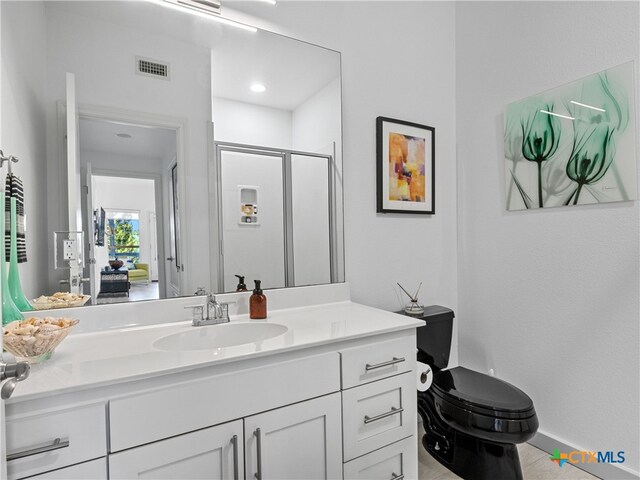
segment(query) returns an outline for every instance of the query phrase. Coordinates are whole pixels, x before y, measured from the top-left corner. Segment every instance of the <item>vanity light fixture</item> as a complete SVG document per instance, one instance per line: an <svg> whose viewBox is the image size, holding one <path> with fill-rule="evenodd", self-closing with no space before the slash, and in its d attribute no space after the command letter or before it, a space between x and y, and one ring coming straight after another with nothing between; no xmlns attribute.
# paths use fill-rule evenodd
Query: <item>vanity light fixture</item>
<svg viewBox="0 0 640 480"><path fill-rule="evenodd" d="M606 112L606 110L601 108L578 102L571 100L570 103L587 108L595 110L601 112Z"/></svg>
<svg viewBox="0 0 640 480"><path fill-rule="evenodd" d="M575 120L575 118L573 117L560 114L544 110L540 110L540 112L551 115L567 119L571 120Z"/></svg>
<svg viewBox="0 0 640 480"><path fill-rule="evenodd" d="M250 86L250 90L253 92L257 93L261 93L266 91L266 87L262 84L258 83L255 83Z"/></svg>
<svg viewBox="0 0 640 480"><path fill-rule="evenodd" d="M132 138L133 137L129 134L125 133L116 133L116 136L121 138L128 139Z"/></svg>
<svg viewBox="0 0 640 480"><path fill-rule="evenodd" d="M276 5L277 4L276 0L261 0L264 2L268 3L272 5Z"/></svg>
<svg viewBox="0 0 640 480"><path fill-rule="evenodd" d="M202 1L176 0L146 0L153 3L182 12L186 12L199 17L211 20L247 31L255 33L258 29L255 27L241 23L222 17L212 9L207 9L206 2Z"/></svg>

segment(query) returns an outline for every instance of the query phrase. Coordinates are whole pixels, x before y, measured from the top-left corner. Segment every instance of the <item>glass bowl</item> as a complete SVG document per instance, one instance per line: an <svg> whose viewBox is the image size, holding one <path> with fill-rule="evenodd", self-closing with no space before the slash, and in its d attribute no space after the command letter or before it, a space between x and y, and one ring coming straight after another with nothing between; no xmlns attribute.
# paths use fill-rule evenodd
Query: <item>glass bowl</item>
<svg viewBox="0 0 640 480"><path fill-rule="evenodd" d="M4 349L20 359L24 359L32 364L43 362L50 358L56 348L70 332L79 321L76 319L47 317L43 318L32 317L27 319L11 322L3 327L3 333Z"/></svg>

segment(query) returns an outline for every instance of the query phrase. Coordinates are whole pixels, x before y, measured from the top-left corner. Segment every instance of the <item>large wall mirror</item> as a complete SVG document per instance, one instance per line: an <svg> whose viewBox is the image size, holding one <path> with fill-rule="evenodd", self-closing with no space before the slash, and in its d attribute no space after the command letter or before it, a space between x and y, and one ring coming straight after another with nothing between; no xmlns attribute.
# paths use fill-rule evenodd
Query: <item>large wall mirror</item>
<svg viewBox="0 0 640 480"><path fill-rule="evenodd" d="M260 279L266 289L344 281L340 53L262 30L250 31L215 22L204 16L168 7L165 1L1 1L2 35L3 77L3 96L26 99L32 112L44 112L43 128L33 130L32 141L44 144L44 159L31 159L22 152L11 152L22 159L12 167L18 176L24 168L28 243L32 232L47 255L34 255L22 276L26 296L33 299L64 290L84 294L88 305L174 297L206 291L221 292L235 291L240 276L251 290L253 279ZM53 232L76 232L82 262L68 269L54 262ZM20 104L2 99L3 139L15 133L17 126L6 127L12 116L19 116ZM27 174L25 162L40 162L40 177ZM40 32L25 45L24 34L35 29ZM35 208L36 198L46 198L45 208ZM34 68L43 75L34 80ZM27 53L33 62L20 60Z"/></svg>

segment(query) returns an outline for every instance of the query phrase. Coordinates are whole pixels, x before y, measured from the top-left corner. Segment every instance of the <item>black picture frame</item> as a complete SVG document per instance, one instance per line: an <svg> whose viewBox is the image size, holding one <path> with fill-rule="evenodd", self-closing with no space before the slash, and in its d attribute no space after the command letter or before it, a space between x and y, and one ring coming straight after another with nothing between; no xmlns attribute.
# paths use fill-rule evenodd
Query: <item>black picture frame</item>
<svg viewBox="0 0 640 480"><path fill-rule="evenodd" d="M430 215L435 214L435 127L379 116L376 120L377 182L377 213L425 214ZM394 162L394 172L399 178L392 178L392 162ZM395 186L391 181L396 181ZM421 170L421 160L423 165Z"/></svg>

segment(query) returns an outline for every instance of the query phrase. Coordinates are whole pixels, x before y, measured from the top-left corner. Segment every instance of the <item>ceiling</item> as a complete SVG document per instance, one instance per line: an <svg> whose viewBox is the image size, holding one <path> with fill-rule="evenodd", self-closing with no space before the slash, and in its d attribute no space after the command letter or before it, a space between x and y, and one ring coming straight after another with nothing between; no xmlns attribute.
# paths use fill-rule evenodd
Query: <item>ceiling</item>
<svg viewBox="0 0 640 480"><path fill-rule="evenodd" d="M292 111L340 75L340 53L331 50L262 30L252 33L189 14L176 11L149 1L48 1L45 6L49 10L63 11L66 15L77 15L134 29L172 38L212 50L212 96ZM266 92L259 94L250 91L249 87L258 81L267 87Z"/></svg>
<svg viewBox="0 0 640 480"><path fill-rule="evenodd" d="M161 159L168 153L176 153L176 134L174 130L152 127L145 127L81 117L79 123L79 138L80 150L106 153L127 156L149 157ZM132 138L120 138L117 133L128 134Z"/></svg>

